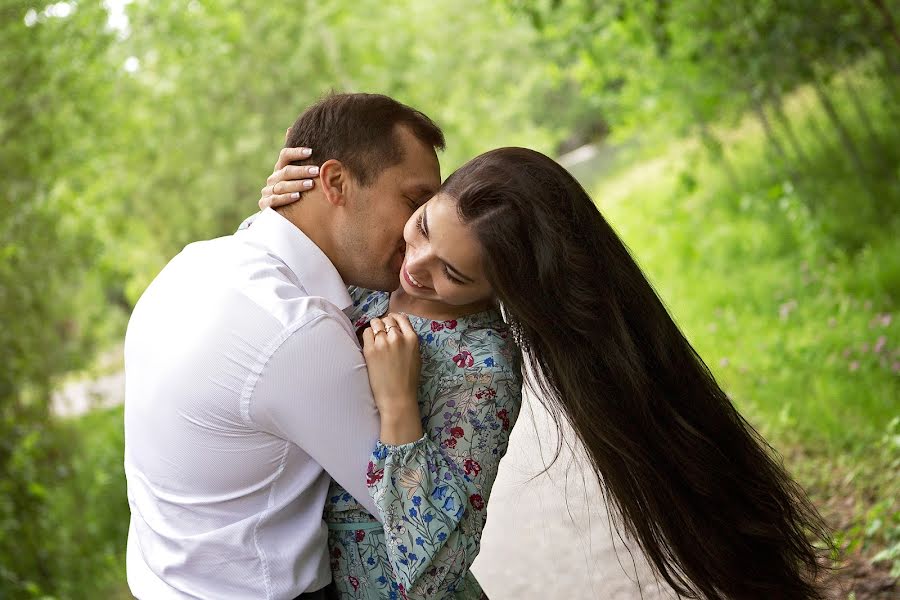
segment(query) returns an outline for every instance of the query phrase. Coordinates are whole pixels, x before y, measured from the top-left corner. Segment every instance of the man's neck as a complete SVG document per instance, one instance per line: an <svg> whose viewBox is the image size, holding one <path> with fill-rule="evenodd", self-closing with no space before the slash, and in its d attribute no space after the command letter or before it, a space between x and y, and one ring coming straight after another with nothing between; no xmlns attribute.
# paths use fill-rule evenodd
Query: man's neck
<svg viewBox="0 0 900 600"><path fill-rule="evenodd" d="M320 216L312 210L301 205L301 201L275 209L278 213L298 229L316 245L326 256L333 265L340 271L334 257L334 244L329 234L330 229Z"/></svg>

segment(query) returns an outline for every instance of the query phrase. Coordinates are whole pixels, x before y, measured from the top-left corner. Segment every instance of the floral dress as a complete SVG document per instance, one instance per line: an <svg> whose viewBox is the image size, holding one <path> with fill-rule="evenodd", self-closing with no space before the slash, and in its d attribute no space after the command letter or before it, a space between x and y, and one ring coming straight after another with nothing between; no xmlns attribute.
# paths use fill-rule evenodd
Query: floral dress
<svg viewBox="0 0 900 600"><path fill-rule="evenodd" d="M469 568L478 553L482 531L486 522L486 507L500 460L507 450L509 434L521 407L521 381L518 350L500 314L494 310L446 321L436 321L410 315L410 322L419 335L422 367L418 399L425 436L414 442L397 446L377 443L368 466L367 479L369 492L381 514L383 526L336 482L332 483L324 514L328 527L332 574L341 599L391 599L486 598ZM350 287L354 305L351 316L360 330L372 319L388 312L389 294Z"/></svg>

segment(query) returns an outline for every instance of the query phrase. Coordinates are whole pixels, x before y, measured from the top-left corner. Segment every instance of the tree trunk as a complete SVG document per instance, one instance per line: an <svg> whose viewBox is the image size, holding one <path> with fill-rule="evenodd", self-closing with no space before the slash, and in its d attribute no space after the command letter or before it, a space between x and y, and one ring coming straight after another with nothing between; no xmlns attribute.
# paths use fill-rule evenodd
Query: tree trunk
<svg viewBox="0 0 900 600"><path fill-rule="evenodd" d="M872 145L875 147L880 147L880 139L873 125L866 109L857 91L855 86L851 81L847 80L844 87L845 87L859 119Z"/></svg>
<svg viewBox="0 0 900 600"><path fill-rule="evenodd" d="M806 114L806 124L816 139L819 145L823 148L828 148L832 146L832 141L826 133L821 123L814 110L810 109Z"/></svg>
<svg viewBox="0 0 900 600"><path fill-rule="evenodd" d="M889 8L885 4L884 0L870 0L883 19L886 32L897 45L900 49L900 32L892 15Z"/></svg>
<svg viewBox="0 0 900 600"><path fill-rule="evenodd" d="M722 169L730 183L735 190L740 189L740 181L733 167L724 152L722 144L711 130L706 122L699 114L695 112L695 116L698 126L702 143L712 158Z"/></svg>
<svg viewBox="0 0 900 600"><path fill-rule="evenodd" d="M789 117L785 114L782 98L779 94L770 93L770 103L776 119L779 123L784 131L787 139L798 161L808 166L811 162L797 136Z"/></svg>
<svg viewBox="0 0 900 600"><path fill-rule="evenodd" d="M877 202L877 196L870 183L862 157L849 131L841 119L834 104L828 95L821 80L818 75L813 74L812 81L816 94L837 133L843 148L863 188L870 196L873 202Z"/></svg>
<svg viewBox="0 0 900 600"><path fill-rule="evenodd" d="M775 132L772 128L772 124L769 122L769 118L766 114L766 106L757 98L753 98L753 111L762 126L769 144L781 160L783 166L789 168L790 160Z"/></svg>

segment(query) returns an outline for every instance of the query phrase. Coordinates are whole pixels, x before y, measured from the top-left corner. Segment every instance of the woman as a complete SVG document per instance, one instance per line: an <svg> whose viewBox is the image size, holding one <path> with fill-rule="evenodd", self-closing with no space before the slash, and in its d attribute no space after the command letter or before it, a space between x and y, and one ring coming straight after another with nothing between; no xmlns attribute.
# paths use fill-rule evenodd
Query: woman
<svg viewBox="0 0 900 600"><path fill-rule="evenodd" d="M571 427L587 452L612 515L638 543L660 576L682 596L714 599L822 598L815 584L819 555L832 546L827 529L799 486L783 470L767 444L736 410L672 319L623 244L573 177L547 156L523 148L501 148L475 158L447 178L439 193L415 213L403 233L409 246L401 275L401 289L390 297L357 292L364 320L380 311L452 310L454 295L469 286L471 306L502 306L512 338L523 352L523 371L557 422ZM422 460L404 462L408 448L377 446L370 469L373 495L384 514L388 559L403 573L402 557L411 546L399 543L409 510L419 510L403 467L434 491L442 466L463 490L475 480L450 458L434 472L426 455L446 459L446 435L430 413L423 413L427 436ZM390 331L406 322L390 314L386 323L374 320L365 337L371 378L410 378L391 365ZM458 536L471 539L462 562L471 564L483 520L466 519L482 502L470 502L459 518ZM425 344L423 386L438 386L436 403L446 391L428 379L430 354ZM463 596L475 589L470 577L454 588ZM382 466L385 453L402 466L399 473ZM362 536L332 536L333 549ZM442 547L429 547L428 559L439 559ZM411 580L405 591L420 593L419 581ZM505 448L505 438L490 455L499 458ZM345 575L343 563L337 562L336 583ZM515 371L514 353L504 366ZM483 329L502 331L496 321ZM808 537L823 543L820 551Z"/></svg>

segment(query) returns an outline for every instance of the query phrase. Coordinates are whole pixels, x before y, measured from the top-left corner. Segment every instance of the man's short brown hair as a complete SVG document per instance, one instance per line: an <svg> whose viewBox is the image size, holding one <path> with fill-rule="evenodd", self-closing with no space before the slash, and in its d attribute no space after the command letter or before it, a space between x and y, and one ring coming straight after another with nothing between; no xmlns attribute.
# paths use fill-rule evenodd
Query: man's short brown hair
<svg viewBox="0 0 900 600"><path fill-rule="evenodd" d="M290 128L285 147L309 147L313 149L313 156L293 164L320 165L331 159L339 160L362 186L370 185L381 171L404 160L402 147L395 134L397 125L404 125L423 143L438 150L444 150L445 140L442 130L426 115L385 95L360 93L344 94L332 93L305 110Z"/></svg>

